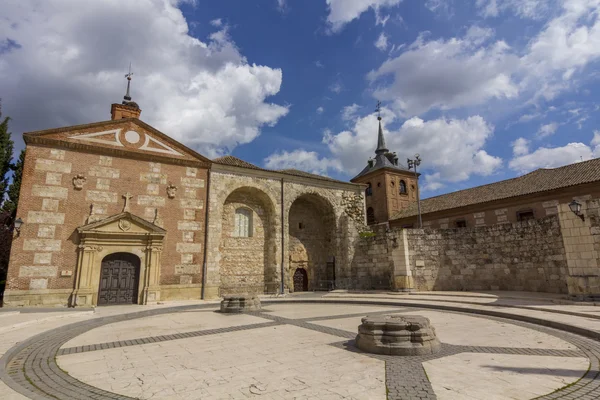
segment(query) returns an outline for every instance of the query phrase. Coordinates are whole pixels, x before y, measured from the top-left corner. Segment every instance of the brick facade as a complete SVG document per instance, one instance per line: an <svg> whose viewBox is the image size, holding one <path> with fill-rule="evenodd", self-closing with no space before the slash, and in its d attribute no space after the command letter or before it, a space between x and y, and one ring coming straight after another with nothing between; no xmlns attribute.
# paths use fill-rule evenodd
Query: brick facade
<svg viewBox="0 0 600 400"><path fill-rule="evenodd" d="M193 298L200 298L204 252L204 226L208 164L189 153L185 147L177 148L173 142L132 120L120 120L93 126L84 126L44 132L41 136L26 137L27 145L19 205L17 215L25 221L20 233L13 241L5 297L6 305L67 304L76 284L78 259L81 248L77 228L120 213L124 210L126 192L130 196L126 211L168 231L160 249L160 270L159 285L164 288L162 299L190 297L190 289L197 293ZM116 249L109 246L98 246L97 257L104 256ZM105 135L88 136L98 132L109 132ZM92 139L85 141L73 137L84 137ZM144 145L153 150L140 150ZM135 248L132 253L145 251Z"/></svg>

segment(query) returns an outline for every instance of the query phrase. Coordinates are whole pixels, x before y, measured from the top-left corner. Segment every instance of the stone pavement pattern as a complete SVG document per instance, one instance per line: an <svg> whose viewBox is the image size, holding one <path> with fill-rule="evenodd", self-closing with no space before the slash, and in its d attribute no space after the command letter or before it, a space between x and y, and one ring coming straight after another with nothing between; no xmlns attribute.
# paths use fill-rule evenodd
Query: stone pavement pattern
<svg viewBox="0 0 600 400"><path fill-rule="evenodd" d="M79 317L85 321L43 335L39 340L23 343L23 350L9 366L12 379L23 387L37 386L34 390L41 399L53 394L58 398L110 398L245 399L258 397L272 399L386 399L406 399L473 399L485 394L487 399L526 399L542 395L546 398L598 398L598 343L575 335L526 323L495 318L385 305L301 304L265 304L262 312L238 315L215 314L216 305L191 305L183 307L147 309L137 314L111 314L109 309L101 309L108 317ZM353 342L361 317L389 313L424 315L431 319L443 344L442 351L435 355L403 358L403 363L394 357L365 354L354 347ZM584 379L570 387L551 394L555 390L578 380L584 375ZM465 336L464 326L469 326L469 334Z"/></svg>

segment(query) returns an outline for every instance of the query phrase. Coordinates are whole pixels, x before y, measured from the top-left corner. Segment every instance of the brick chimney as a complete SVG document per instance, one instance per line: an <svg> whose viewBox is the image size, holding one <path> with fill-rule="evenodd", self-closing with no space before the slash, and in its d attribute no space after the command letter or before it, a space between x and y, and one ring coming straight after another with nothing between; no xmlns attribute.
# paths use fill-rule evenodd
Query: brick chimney
<svg viewBox="0 0 600 400"><path fill-rule="evenodd" d="M115 103L111 105L111 119L116 120L126 118L135 118L139 119L140 113L141 115L141 110L136 102L132 101L130 93L130 86L133 73L131 71L131 63L129 67L129 72L125 76L127 80L127 88L126 93L123 100L121 104Z"/></svg>
<svg viewBox="0 0 600 400"><path fill-rule="evenodd" d="M125 100L122 104L115 103L111 105L111 119L116 120L124 118L135 118L139 119L142 110L139 107L136 103L132 102L127 102L127 105Z"/></svg>

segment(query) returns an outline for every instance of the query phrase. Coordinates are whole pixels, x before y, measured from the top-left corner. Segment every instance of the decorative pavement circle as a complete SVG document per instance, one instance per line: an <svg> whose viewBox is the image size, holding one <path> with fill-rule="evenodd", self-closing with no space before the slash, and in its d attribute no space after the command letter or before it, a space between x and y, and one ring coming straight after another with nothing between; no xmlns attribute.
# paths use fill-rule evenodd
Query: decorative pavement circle
<svg viewBox="0 0 600 400"><path fill-rule="evenodd" d="M14 390L32 399L250 399L500 399L600 399L600 342L585 337L531 323L469 313L372 303L366 305L293 301L289 302L265 302L263 311L233 315L216 313L216 304L173 307L109 316L71 324L45 332L27 340L8 351L0 360L0 379ZM432 355L413 357L386 356L367 354L353 346L360 317L380 314L426 315L436 329L442 344L441 351Z"/></svg>

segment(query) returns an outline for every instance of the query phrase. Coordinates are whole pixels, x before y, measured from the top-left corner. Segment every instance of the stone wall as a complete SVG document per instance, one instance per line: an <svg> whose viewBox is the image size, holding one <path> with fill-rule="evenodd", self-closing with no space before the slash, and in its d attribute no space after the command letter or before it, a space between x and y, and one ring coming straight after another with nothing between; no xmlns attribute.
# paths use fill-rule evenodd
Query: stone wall
<svg viewBox="0 0 600 400"><path fill-rule="evenodd" d="M352 277L349 286L355 289L380 289L434 291L463 291L486 290L532 291L561 293L570 293L568 286L569 272L559 217L555 215L538 220L473 228L441 229L414 229L388 228L386 224L372 226L372 232L363 234L357 245L352 265ZM600 248L600 236L596 246Z"/></svg>
<svg viewBox="0 0 600 400"><path fill-rule="evenodd" d="M591 295L600 296L600 201L596 199L580 200L582 207L582 216L575 215L570 209L568 204L560 204L558 213L564 242L568 272L567 283L570 295L577 297L587 297Z"/></svg>
<svg viewBox="0 0 600 400"><path fill-rule="evenodd" d="M335 236L335 216L332 209L326 205L309 197L308 199L302 198L297 199L290 208L289 217L289 274L293 276L297 268L303 268L307 271L308 279L308 290L327 290L333 277L333 273L326 271L327 263L334 255L335 244L333 240Z"/></svg>
<svg viewBox="0 0 600 400"><path fill-rule="evenodd" d="M252 195L243 201L249 203L257 200L265 209L272 210L267 224L263 219L263 229L268 240L269 267L265 269L270 277L265 276L265 292L280 291L282 280L285 292L293 290L293 274L298 266L297 262L308 264L309 259L315 260L314 265L322 265L331 259L335 259L336 269L336 281L342 286L349 281L352 260L359 231L364 224L364 200L361 186L295 176L273 172L215 164L212 169L209 202L209 232L207 244L207 267L206 298L216 297L225 292L223 274L228 274L228 253L223 246L228 234L228 222L234 210L226 205L230 194L241 191ZM313 288L318 289L326 274L312 274ZM310 238L298 229L301 222L312 233Z"/></svg>
<svg viewBox="0 0 600 400"><path fill-rule="evenodd" d="M499 224L491 226L474 228L407 230L409 258L415 290L501 290L567 293L566 279L567 267L561 232L558 218L554 216L512 224Z"/></svg>
<svg viewBox="0 0 600 400"><path fill-rule="evenodd" d="M223 207L222 222L222 235L220 247L221 258L221 295L255 293L259 294L276 292L278 286L276 276L275 244L272 238L274 234L270 228L273 222L274 211L265 201L261 201L261 196L251 190L236 190L228 197ZM234 232L235 213L238 208L245 208L251 211L250 235L246 237L235 237ZM267 288L267 283L271 284Z"/></svg>
<svg viewBox="0 0 600 400"><path fill-rule="evenodd" d="M351 276L347 284L348 288L361 290L390 289L392 284L392 275L394 267L393 263L392 254L393 245L391 232L386 232L386 224L372 226L372 231L363 232L356 244L353 260L351 266Z"/></svg>

